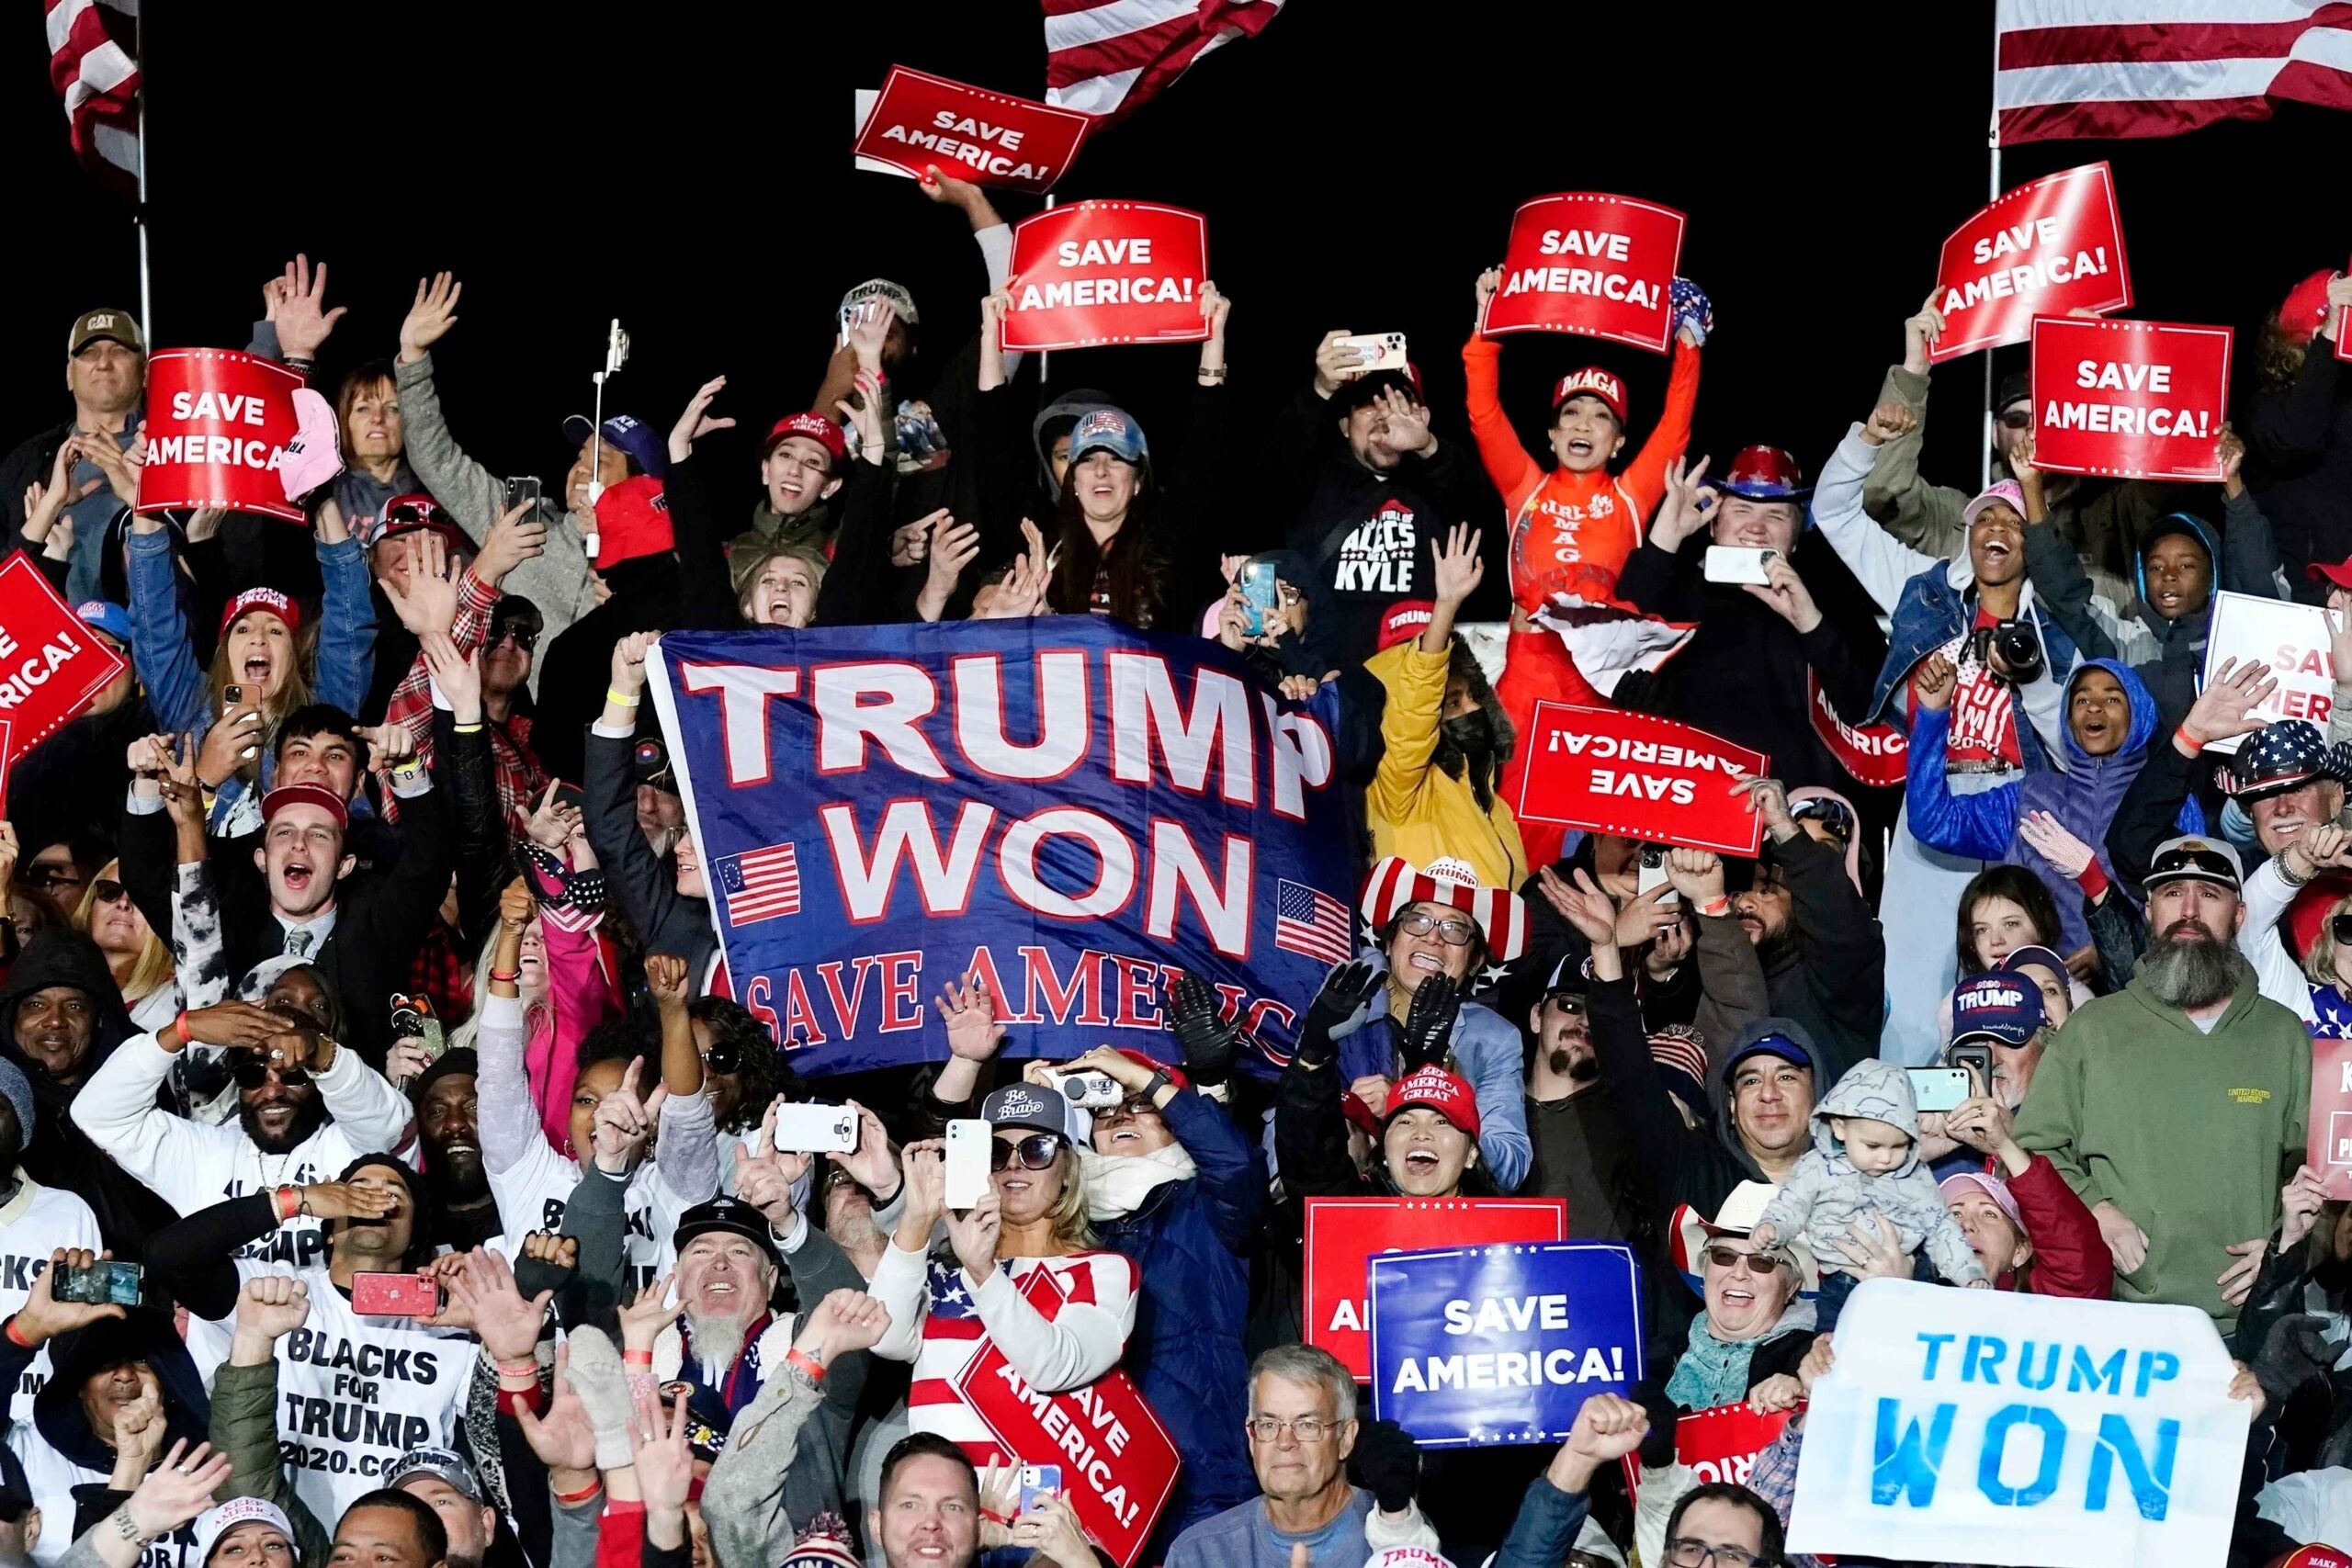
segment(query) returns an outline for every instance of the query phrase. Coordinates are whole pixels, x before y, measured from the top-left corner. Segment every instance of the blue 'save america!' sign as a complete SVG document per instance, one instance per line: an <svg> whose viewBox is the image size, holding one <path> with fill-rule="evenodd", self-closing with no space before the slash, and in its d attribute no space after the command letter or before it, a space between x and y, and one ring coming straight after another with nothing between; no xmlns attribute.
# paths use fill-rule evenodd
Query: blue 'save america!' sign
<svg viewBox="0 0 2352 1568"><path fill-rule="evenodd" d="M650 684L674 758L734 995L792 1048L802 1073L851 1071L942 1056L932 998L970 970L993 991L1009 1055L1069 1056L1105 1042L1165 1051L1165 986L1175 971L1195 972L1272 1047L1283 1048L1332 959L1351 942L1347 821L1334 745L1335 692L1288 704L1264 689L1232 654L1208 639L1140 633L1099 616L664 636L649 662Z"/></svg>

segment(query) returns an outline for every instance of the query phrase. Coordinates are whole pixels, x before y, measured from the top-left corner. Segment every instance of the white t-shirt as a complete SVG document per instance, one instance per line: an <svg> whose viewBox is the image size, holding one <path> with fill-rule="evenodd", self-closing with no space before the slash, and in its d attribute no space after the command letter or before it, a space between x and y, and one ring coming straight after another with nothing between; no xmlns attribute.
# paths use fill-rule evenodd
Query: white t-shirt
<svg viewBox="0 0 2352 1568"><path fill-rule="evenodd" d="M522 1156L504 1171L489 1177L508 1240L518 1251L521 1236L534 1229L560 1230L568 1200L582 1178L579 1163L560 1155L537 1131ZM671 1240L682 1213L694 1203L673 1192L652 1159L646 1159L632 1175L624 1199L627 1229L624 1248L632 1284L638 1289L649 1288L675 1260Z"/></svg>
<svg viewBox="0 0 2352 1568"><path fill-rule="evenodd" d="M32 1285L49 1265L51 1252L60 1247L98 1250L102 1245L93 1212L83 1199L70 1190L46 1188L19 1172L17 1191L0 1210L0 1319L13 1314L24 1304ZM10 1419L20 1427L30 1427L34 1398L46 1381L52 1364L45 1343L28 1365L10 1402Z"/></svg>
<svg viewBox="0 0 2352 1568"><path fill-rule="evenodd" d="M350 1504L379 1484L382 1473L407 1452L424 1447L454 1448L480 1344L462 1330L432 1328L413 1319L357 1315L323 1267L289 1270L239 1259L240 1281L266 1274L288 1274L305 1283L311 1310L305 1323L277 1342L278 1423L281 1460L300 1498L321 1521L338 1520Z"/></svg>

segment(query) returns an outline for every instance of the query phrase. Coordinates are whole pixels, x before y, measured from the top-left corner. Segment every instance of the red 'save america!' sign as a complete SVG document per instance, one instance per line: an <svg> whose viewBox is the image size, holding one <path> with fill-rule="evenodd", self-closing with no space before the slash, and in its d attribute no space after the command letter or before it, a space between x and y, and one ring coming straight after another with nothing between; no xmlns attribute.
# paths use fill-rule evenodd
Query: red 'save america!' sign
<svg viewBox="0 0 2352 1568"><path fill-rule="evenodd" d="M2218 481L2223 477L2217 446L2226 411L2233 333L2227 327L2042 316L2033 321L2030 370L2035 422L2034 465L2048 472L2168 480Z"/></svg>
<svg viewBox="0 0 2352 1568"><path fill-rule="evenodd" d="M0 739L8 763L85 710L93 699L127 667L125 660L88 627L57 592L29 558L19 550L0 563L0 717L6 717Z"/></svg>
<svg viewBox="0 0 2352 1568"><path fill-rule="evenodd" d="M1732 793L1736 779L1765 773L1766 755L1686 725L1623 709L1589 707L1539 701L1528 737L1529 761L1517 807L1521 818L1658 842L1752 857L1758 852L1762 826L1745 795Z"/></svg>
<svg viewBox="0 0 2352 1568"><path fill-rule="evenodd" d="M1579 333L1666 353L1672 332L1671 291L1686 220L1683 213L1646 200L1599 193L1561 193L1531 199L1516 209L1499 284L1480 327L1488 335L1532 330Z"/></svg>
<svg viewBox="0 0 2352 1568"><path fill-rule="evenodd" d="M1129 344L1204 341L1210 331L1201 305L1201 289L1207 277L1204 219L1198 213L1152 203L1088 200L1039 213L1015 225L1009 290L1012 303L1003 322L1004 346L1010 350L1037 351Z"/></svg>
<svg viewBox="0 0 2352 1568"><path fill-rule="evenodd" d="M996 1437L1006 1456L1018 1464L1059 1464L1064 1494L1089 1536L1108 1551L1122 1568L1135 1568L1172 1492L1182 1458L1158 1417L1125 1372L1116 1369L1080 1387L1049 1394L1028 1384L991 1340L984 1344L957 1380L957 1388ZM1049 1270L1038 1268L1021 1287L1031 1304L1050 1320L1068 1297Z"/></svg>
<svg viewBox="0 0 2352 1568"><path fill-rule="evenodd" d="M2078 309L2099 313L2131 307L2132 296L2110 168L2103 162L2060 172L2013 189L1980 210L1945 240L1940 254L1936 300L1946 324L1928 358L1938 364L1976 350L2027 341L2036 314L2064 315Z"/></svg>
<svg viewBox="0 0 2352 1568"><path fill-rule="evenodd" d="M1742 1402L1702 1410L1681 1416L1675 1424L1675 1453L1678 1462L1690 1470L1701 1483L1747 1484L1758 1456L1779 1438L1793 1412L1758 1413ZM1629 1493L1637 1499L1641 1477L1636 1455L1627 1455L1623 1462Z"/></svg>
<svg viewBox="0 0 2352 1568"><path fill-rule="evenodd" d="M1092 118L1087 115L986 90L900 66L893 66L857 136L853 152L922 178L927 165L936 164L946 175L977 184L1043 192L1050 188L1074 160Z"/></svg>
<svg viewBox="0 0 2352 1568"><path fill-rule="evenodd" d="M1304 1200L1304 1323L1306 1342L1330 1351L1362 1382L1371 1378L1368 1301L1370 1259L1374 1254L1494 1243L1565 1241L1567 1213L1564 1198L1498 1199L1442 1199L1310 1197Z"/></svg>
<svg viewBox="0 0 2352 1568"><path fill-rule="evenodd" d="M304 384L301 376L275 361L238 351L201 348L158 350L149 358L146 402L148 433L145 463L139 479L138 511L216 507L303 522L307 513L288 501L276 460L300 426L291 394Z"/></svg>

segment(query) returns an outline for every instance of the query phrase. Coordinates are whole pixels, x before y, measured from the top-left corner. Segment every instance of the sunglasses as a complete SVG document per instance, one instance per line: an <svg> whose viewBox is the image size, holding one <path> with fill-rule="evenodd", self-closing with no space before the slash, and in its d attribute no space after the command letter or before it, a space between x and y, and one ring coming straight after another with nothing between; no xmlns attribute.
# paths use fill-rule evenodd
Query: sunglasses
<svg viewBox="0 0 2352 1568"><path fill-rule="evenodd" d="M1776 1254L1769 1252L1743 1252L1735 1247L1720 1244L1708 1247L1705 1250L1706 1259L1716 1267L1731 1270L1745 1263L1755 1272L1768 1273L1784 1266L1785 1260Z"/></svg>
<svg viewBox="0 0 2352 1568"><path fill-rule="evenodd" d="M2338 914L2332 918L2331 928L2333 938L2339 945L2352 945L2352 914Z"/></svg>
<svg viewBox="0 0 2352 1568"><path fill-rule="evenodd" d="M92 887L92 896L95 903L103 904L111 903L129 897L128 889L121 882L109 878L100 878L95 882Z"/></svg>
<svg viewBox="0 0 2352 1568"><path fill-rule="evenodd" d="M992 1171L1006 1169L1016 1165L1024 1170L1042 1171L1049 1168L1056 1163L1062 1141L1053 1134L1036 1133L1010 1143L1001 1139L991 1142L990 1168Z"/></svg>
<svg viewBox="0 0 2352 1568"><path fill-rule="evenodd" d="M233 1054L231 1070L235 1082L241 1089L257 1089L267 1081L273 1069L268 1063L257 1055L243 1050ZM310 1073L299 1068L276 1068L277 1080L284 1088L294 1089L308 1085L311 1081Z"/></svg>
<svg viewBox="0 0 2352 1568"><path fill-rule="evenodd" d="M2003 428L2018 431L2030 429L2034 422L2030 410L2014 410L1999 415L1999 423Z"/></svg>
<svg viewBox="0 0 2352 1568"><path fill-rule="evenodd" d="M722 1074L735 1074L741 1066L741 1046L738 1043L728 1040L714 1043L709 1051L701 1057L708 1071Z"/></svg>
<svg viewBox="0 0 2352 1568"><path fill-rule="evenodd" d="M83 880L82 874L72 867L33 866L25 873L23 880L30 886L44 890L57 886L79 885Z"/></svg>
<svg viewBox="0 0 2352 1568"><path fill-rule="evenodd" d="M503 641L511 639L519 649L526 651L533 650L540 634L536 630L511 622L492 628L492 634L488 640L490 646L494 646Z"/></svg>
<svg viewBox="0 0 2352 1568"><path fill-rule="evenodd" d="M1547 995L1544 999L1546 1004L1572 1016L1579 1016L1588 1012L1588 997L1582 992L1556 991Z"/></svg>

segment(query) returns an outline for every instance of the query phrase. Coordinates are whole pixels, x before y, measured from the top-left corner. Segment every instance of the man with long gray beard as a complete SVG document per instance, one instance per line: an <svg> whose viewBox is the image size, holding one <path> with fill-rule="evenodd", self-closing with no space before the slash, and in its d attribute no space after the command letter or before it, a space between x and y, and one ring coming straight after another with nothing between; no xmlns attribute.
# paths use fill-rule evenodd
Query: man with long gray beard
<svg viewBox="0 0 2352 1568"><path fill-rule="evenodd" d="M2118 1300L2194 1305L2210 1312L2225 1336L2233 1331L2280 1218L2280 1190L2303 1161L2311 1062L2310 1038L2293 1012L2259 996L2255 973L2233 943L2245 917L2236 852L2221 840L2180 835L2159 845L2145 880L2150 945L2126 989L2077 1008L2050 1045L2016 1124L2016 1138L2028 1152L2046 1154L2094 1213L2115 1262Z"/></svg>

